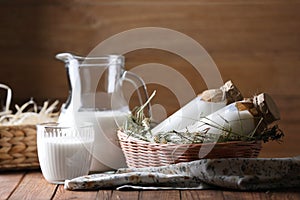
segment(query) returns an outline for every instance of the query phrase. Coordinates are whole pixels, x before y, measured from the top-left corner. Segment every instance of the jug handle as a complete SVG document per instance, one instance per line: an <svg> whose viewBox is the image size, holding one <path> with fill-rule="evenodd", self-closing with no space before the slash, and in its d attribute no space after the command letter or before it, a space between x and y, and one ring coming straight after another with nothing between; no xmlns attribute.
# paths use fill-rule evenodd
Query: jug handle
<svg viewBox="0 0 300 200"><path fill-rule="evenodd" d="M142 86L142 88L145 98L146 96L146 102L149 98L149 96L147 90L146 85L142 78L137 75L136 74L129 71L125 71L122 76L122 79L125 80L126 80L133 84L134 86L137 90L137 92L140 104L143 105L144 102L143 101L141 93L139 89L139 86ZM149 118L151 118L152 114L150 102L147 106L147 107Z"/></svg>

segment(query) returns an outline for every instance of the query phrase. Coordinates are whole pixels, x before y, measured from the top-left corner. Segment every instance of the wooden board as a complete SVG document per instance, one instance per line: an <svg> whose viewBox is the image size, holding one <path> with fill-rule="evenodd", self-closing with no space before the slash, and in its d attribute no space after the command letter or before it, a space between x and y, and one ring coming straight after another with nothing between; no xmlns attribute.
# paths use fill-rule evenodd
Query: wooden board
<svg viewBox="0 0 300 200"><path fill-rule="evenodd" d="M1 200L8 199L8 198L14 191L18 186L25 174L24 172L8 172L4 173L2 172L0 176L1 176L0 183L0 198Z"/></svg>
<svg viewBox="0 0 300 200"><path fill-rule="evenodd" d="M270 0L258 1L227 1L191 0L182 2L177 0L167 1L116 1L112 2L101 0L77 1L73 0L63 1L44 1L40 2L32 0L28 2L16 1L9 1L1 2L0 11L1 30L0 35L0 51L1 55L0 82L10 85L14 90L14 102L22 103L32 97L40 100L58 98L64 100L68 94L68 90L64 65L54 59L55 53L67 51L86 55L100 42L115 34L134 28L150 26L169 28L183 33L200 43L208 52L217 64L224 80L233 79L246 95L251 95L264 91L274 94L294 94L299 95L300 45L300 6L299 1ZM173 62L175 56L167 56L163 53L150 53L144 50L131 53L127 65L131 70L137 62L144 62L162 61L172 67L179 69L176 65L178 58ZM180 62L182 70L191 82L197 93L206 87L202 79L194 76L193 72L186 63Z"/></svg>
<svg viewBox="0 0 300 200"><path fill-rule="evenodd" d="M59 185L55 195L53 199L85 199L87 200L92 199L96 199L97 195L97 191L88 191L84 192L68 191L64 189L63 185Z"/></svg>
<svg viewBox="0 0 300 200"><path fill-rule="evenodd" d="M120 200L138 200L139 198L139 191L113 191L111 199Z"/></svg>
<svg viewBox="0 0 300 200"><path fill-rule="evenodd" d="M54 195L56 191L57 185L51 184L48 183L43 177L41 173L38 173L34 171L31 171L27 173L18 186L13 192L9 199L13 199L17 200L22 199L33 199L37 198L50 199Z"/></svg>
<svg viewBox="0 0 300 200"><path fill-rule="evenodd" d="M218 199L223 199L222 191L203 190L202 191L190 190L186 190L188 191L181 191L181 198L184 199L201 199L205 200Z"/></svg>
<svg viewBox="0 0 300 200"><path fill-rule="evenodd" d="M239 191L219 189L220 190L179 190L147 191L122 191L110 190L88 191L68 191L63 189L63 186L57 186L46 182L39 171L34 171L26 174L23 179L22 178L16 187L13 177L6 182L6 188L16 188L9 192L13 193L9 196L1 196L1 199L28 199L32 200L39 199L96 199L119 200L132 199L147 200L184 199L220 199L224 200L229 199L255 199L259 200L272 199L300 199L300 193L298 188L281 190L261 191L252 192L246 191L245 192ZM7 174L0 173L0 179L2 183L7 179ZM15 176L23 177L24 172L16 172ZM2 192L2 185L1 188L1 194L6 194Z"/></svg>

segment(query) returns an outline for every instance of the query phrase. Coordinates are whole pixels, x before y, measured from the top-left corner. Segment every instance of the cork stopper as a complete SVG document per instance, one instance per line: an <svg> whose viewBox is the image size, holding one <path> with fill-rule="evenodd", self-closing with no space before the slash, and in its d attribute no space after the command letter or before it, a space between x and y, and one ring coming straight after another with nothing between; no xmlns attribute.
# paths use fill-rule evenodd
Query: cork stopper
<svg viewBox="0 0 300 200"><path fill-rule="evenodd" d="M221 102L226 100L226 105L230 104L234 102L243 100L243 97L240 92L234 84L229 80L222 86L218 89L214 89L206 90L199 95L201 95L201 99L208 102Z"/></svg>
<svg viewBox="0 0 300 200"><path fill-rule="evenodd" d="M205 90L205 91L201 93L201 99L207 102L221 102L225 100L224 97L225 97L223 91L220 89L212 89L208 90Z"/></svg>
<svg viewBox="0 0 300 200"><path fill-rule="evenodd" d="M243 97L241 93L238 89L233 83L230 79L229 81L228 81L222 86L219 88L225 93L225 97L227 101L227 105L232 103L235 102L243 100Z"/></svg>
<svg viewBox="0 0 300 200"><path fill-rule="evenodd" d="M253 98L253 103L258 110L261 114L267 124L271 124L271 123L280 119L280 115L279 110L277 106L273 100L268 94L264 93L258 95Z"/></svg>

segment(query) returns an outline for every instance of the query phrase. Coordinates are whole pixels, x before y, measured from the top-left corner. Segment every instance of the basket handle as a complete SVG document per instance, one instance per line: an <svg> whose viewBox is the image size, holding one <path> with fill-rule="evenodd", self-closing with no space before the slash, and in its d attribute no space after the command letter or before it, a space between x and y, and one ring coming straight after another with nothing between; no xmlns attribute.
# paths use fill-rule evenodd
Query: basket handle
<svg viewBox="0 0 300 200"><path fill-rule="evenodd" d="M7 91L6 101L5 110L1 112L0 111L0 116L4 114L10 113L10 110L9 110L11 102L12 96L12 92L11 88L4 84L1 84L0 82L0 88L8 90Z"/></svg>

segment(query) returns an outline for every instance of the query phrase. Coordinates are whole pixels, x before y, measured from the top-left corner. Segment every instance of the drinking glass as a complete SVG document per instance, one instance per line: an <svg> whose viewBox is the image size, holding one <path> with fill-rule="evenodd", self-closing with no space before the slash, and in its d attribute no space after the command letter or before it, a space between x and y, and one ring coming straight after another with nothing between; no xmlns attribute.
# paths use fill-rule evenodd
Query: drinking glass
<svg viewBox="0 0 300 200"><path fill-rule="evenodd" d="M94 138L94 131L92 123L84 123L80 125L65 126L57 123L45 123L37 125L37 138L38 156L40 165L43 175L48 182L58 184L63 184L66 179L71 179L79 176L88 175L91 163L92 154L91 153L93 148Z"/></svg>

